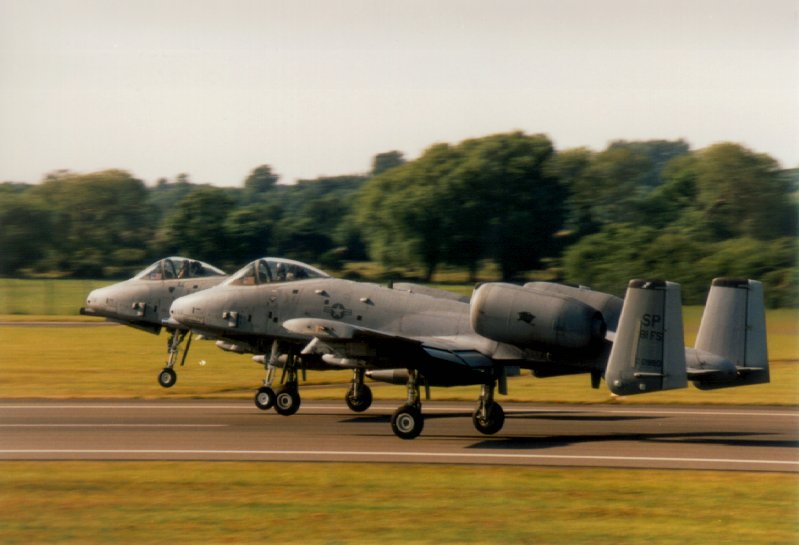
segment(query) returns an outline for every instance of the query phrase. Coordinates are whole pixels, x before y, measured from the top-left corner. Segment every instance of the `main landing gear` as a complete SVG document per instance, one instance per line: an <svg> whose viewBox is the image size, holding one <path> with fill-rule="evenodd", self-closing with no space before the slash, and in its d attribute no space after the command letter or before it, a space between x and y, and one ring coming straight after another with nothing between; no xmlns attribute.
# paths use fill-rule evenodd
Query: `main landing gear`
<svg viewBox="0 0 799 545"><path fill-rule="evenodd" d="M420 435L424 426L424 419L421 409L421 400L419 390L419 381L421 377L417 371L409 371L409 379L407 384L408 396L405 404L397 409L391 417L391 427L394 434L401 439L414 439ZM505 419L504 411L500 405L494 401L494 389L497 383L493 382L482 385L478 405L472 416L473 423L476 429L483 434L490 435L497 433L502 429Z"/></svg>
<svg viewBox="0 0 799 545"><path fill-rule="evenodd" d="M275 339L270 356L266 363L266 375L263 385L256 393L254 398L255 406L261 410L267 410L274 408L277 413L284 416L289 416L294 414L299 410L301 403L298 385L298 366L300 362L299 357L292 352L288 352L281 379L281 385L274 391L272 387L274 382L278 359L280 355L279 344Z"/></svg>
<svg viewBox="0 0 799 545"><path fill-rule="evenodd" d="M268 410L274 408L278 414L289 416L295 414L299 409L301 402L298 383L298 371L302 371L304 376L304 370L300 356L290 351L286 353L286 359L280 381L281 385L273 389L278 362L282 354L280 345L276 339L273 343L269 358L265 361L266 375L262 387L255 393L254 402L257 408L261 410ZM346 404L353 412L363 412L371 406L373 400L372 391L364 382L365 369L354 369L353 378L345 397Z"/></svg>
<svg viewBox="0 0 799 545"><path fill-rule="evenodd" d="M353 378L350 386L345 396L345 401L348 407L354 412L361 412L365 411L371 406L373 399L371 389L364 383L365 369L355 369L353 372Z"/></svg>
<svg viewBox="0 0 799 545"><path fill-rule="evenodd" d="M397 437L407 440L417 438L421 433L424 426L424 418L421 411L421 401L419 387L419 373L415 370L409 370L409 379L407 385L407 399L405 404L397 409L393 414L391 418L391 426L392 430Z"/></svg>
<svg viewBox="0 0 799 545"><path fill-rule="evenodd" d="M168 358L165 368L158 374L158 382L162 387L167 388L173 387L177 380L177 375L173 368L177 362L180 352L180 346L184 339L188 335L185 348L183 350L180 366L184 365L191 345L192 337L192 333L187 330L170 330L170 336L167 342L168 348Z"/></svg>
<svg viewBox="0 0 799 545"><path fill-rule="evenodd" d="M476 429L483 434L490 435L494 434L501 430L504 424L505 418L504 411L501 406L493 400L495 383L481 385L481 393L478 406L475 410L472 416L473 423Z"/></svg>

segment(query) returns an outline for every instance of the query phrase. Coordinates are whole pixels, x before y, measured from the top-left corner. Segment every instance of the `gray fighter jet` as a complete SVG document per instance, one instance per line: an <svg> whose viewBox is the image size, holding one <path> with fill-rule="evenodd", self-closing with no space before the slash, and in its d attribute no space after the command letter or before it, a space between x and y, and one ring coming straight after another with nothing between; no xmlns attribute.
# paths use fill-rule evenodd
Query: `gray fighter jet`
<svg viewBox="0 0 799 545"><path fill-rule="evenodd" d="M216 287L175 300L170 310L171 320L218 340L223 349L253 353L266 368L265 382L254 398L260 409L275 408L280 415L292 415L300 406L298 379L305 369L351 369L354 375L345 400L354 411L366 410L373 397L363 378L407 384L407 400L391 417L392 431L403 440L417 437L423 429L420 388L433 386L480 385L481 391L472 420L478 432L494 434L504 426L504 411L494 399L495 388L506 394L508 368L528 368L538 377L587 373L595 389L603 376L613 394L626 395L684 387L690 379L702 390L769 382L762 284L751 280L718 279L713 282L695 348L684 348L679 285L663 281L630 281L625 299L583 288L538 282L520 286L503 283L486 283L476 288L469 301L435 289L404 285L391 288L334 278L313 267L286 259L264 258L252 262ZM273 391L276 369L282 369L281 385Z"/></svg>
<svg viewBox="0 0 799 545"><path fill-rule="evenodd" d="M169 257L160 260L147 267L131 279L92 291L87 297L86 306L79 310L82 315L97 316L154 334L159 334L169 316L169 308L175 299L188 294L207 289L220 283L227 277L223 271L204 262L183 257ZM166 328L170 335L167 342L169 355L166 366L159 375L158 380L163 387L171 387L176 382L176 375L173 369L178 357L180 345L189 329L167 324ZM186 347L183 353L183 362L191 342L190 331Z"/></svg>

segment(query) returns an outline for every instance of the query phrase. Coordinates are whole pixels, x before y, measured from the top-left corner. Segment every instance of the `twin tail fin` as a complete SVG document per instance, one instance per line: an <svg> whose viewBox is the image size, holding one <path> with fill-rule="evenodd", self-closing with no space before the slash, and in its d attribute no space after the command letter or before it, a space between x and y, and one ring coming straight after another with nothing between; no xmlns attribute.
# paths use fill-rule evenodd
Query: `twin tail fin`
<svg viewBox="0 0 799 545"><path fill-rule="evenodd" d="M680 286L672 282L633 280L629 283L615 338L605 372L605 378L611 392L617 395L630 395L685 387L690 379L699 389L715 389L769 382L768 358L766 344L765 313L762 283L752 280L717 278L712 283L694 348L684 348Z"/></svg>

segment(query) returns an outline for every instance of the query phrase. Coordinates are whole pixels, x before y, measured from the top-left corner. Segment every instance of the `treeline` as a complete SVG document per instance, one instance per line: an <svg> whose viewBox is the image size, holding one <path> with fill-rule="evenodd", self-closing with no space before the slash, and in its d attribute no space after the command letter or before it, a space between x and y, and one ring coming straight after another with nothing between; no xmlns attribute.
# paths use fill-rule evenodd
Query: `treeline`
<svg viewBox="0 0 799 545"><path fill-rule="evenodd" d="M443 265L461 268L476 276L480 267L493 262L505 279L519 279L535 271L549 278L621 294L632 277L661 277L682 283L685 302L702 302L710 279L716 276L744 276L764 280L771 306L797 305L797 171L781 170L775 159L729 142L694 151L683 141L615 142L598 152L583 148L558 151L546 136L518 132L431 146L416 160L407 162L399 151L377 154L369 174L301 181L294 185L277 184L279 178L267 164L255 168L240 187L226 188L193 184L185 174L149 187L123 170L81 174L63 171L49 174L39 185L0 183L0 274L5 276L59 273L76 277L123 277L163 255L189 255L231 270L262 255L282 255L336 269L348 261L374 260L395 271L418 269L427 280Z"/></svg>

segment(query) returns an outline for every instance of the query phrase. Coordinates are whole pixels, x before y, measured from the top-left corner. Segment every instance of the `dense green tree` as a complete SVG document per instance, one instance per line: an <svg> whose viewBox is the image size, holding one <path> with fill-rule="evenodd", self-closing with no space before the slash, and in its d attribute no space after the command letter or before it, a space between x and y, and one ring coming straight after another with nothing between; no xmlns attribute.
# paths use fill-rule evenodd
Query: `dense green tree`
<svg viewBox="0 0 799 545"><path fill-rule="evenodd" d="M392 206L390 201L401 200L396 198L400 191L395 191L392 186L401 187L402 179L409 174L405 173L414 167L412 163L398 168L369 180L358 196L358 201L355 207L355 218L359 231L363 233L370 258L390 266L397 266L407 261L410 257L401 245L407 244L407 239L401 231L398 209Z"/></svg>
<svg viewBox="0 0 799 545"><path fill-rule="evenodd" d="M647 157L624 147L608 149L595 155L584 174L573 188L575 192L575 198L581 208L587 210L590 222L601 225L633 222L638 218L637 207L647 191L645 181L649 172L652 168L652 163Z"/></svg>
<svg viewBox="0 0 799 545"><path fill-rule="evenodd" d="M587 148L581 147L557 152L549 163L549 174L557 178L566 190L568 195L565 204L566 208L564 226L572 235L575 240L584 236L598 231L601 226L593 217L591 209L592 201L586 193L580 190L587 191L587 184L583 183L588 168L595 154Z"/></svg>
<svg viewBox="0 0 799 545"><path fill-rule="evenodd" d="M18 195L23 194L27 192L34 187L30 184L24 183L8 182L0 183L0 197L11 195Z"/></svg>
<svg viewBox="0 0 799 545"><path fill-rule="evenodd" d="M225 219L224 224L225 235L228 242L228 251L226 260L239 266L258 258L267 256L274 246L274 233L275 227L281 216L282 211L277 205L255 204L232 209Z"/></svg>
<svg viewBox="0 0 799 545"><path fill-rule="evenodd" d="M567 249L563 258L564 275L567 282L587 286L597 290L622 295L629 279L644 276L649 277L649 272L644 270L640 260L642 251L651 245L657 237L657 231L649 227L641 227L624 224L611 224L606 226L599 232L585 237Z"/></svg>
<svg viewBox="0 0 799 545"><path fill-rule="evenodd" d="M224 189L209 187L198 187L177 204L165 219L159 231L155 245L161 254L180 254L203 260L215 265L222 266L229 266L229 239L225 227L225 223L228 215L234 207L235 199Z"/></svg>
<svg viewBox="0 0 799 545"><path fill-rule="evenodd" d="M554 236L564 225L566 189L552 173L549 164L554 156L554 149L550 140L542 135L525 136L522 132L485 138L481 140L476 154L483 159L483 166L478 170L483 177L484 201L490 209L486 256L494 259L500 267L504 278L514 278L518 272L540 267L542 258L554 255L556 248ZM473 204L478 213L473 217L479 217L480 203L478 199Z"/></svg>
<svg viewBox="0 0 799 545"><path fill-rule="evenodd" d="M629 280L635 278L662 278L681 283L684 302L692 304L703 302L710 280L719 274L709 273L710 267L699 267L698 263L710 253L716 252L712 245L699 243L694 239L673 231L661 231L653 227L638 226L626 224L612 224L606 226L598 233L586 237L568 249L563 259L564 273L567 282L586 285L598 290L623 295Z"/></svg>
<svg viewBox="0 0 799 545"><path fill-rule="evenodd" d="M254 169L247 177L244 182L244 191L243 195L246 202L252 202L258 200L264 200L265 196L275 187L280 177L273 172L271 166L267 165L260 165Z"/></svg>
<svg viewBox="0 0 799 545"><path fill-rule="evenodd" d="M696 159L691 155L685 155L672 160L662 172L662 183L642 197L636 204L635 223L658 228L664 228L671 225L682 225L685 232L691 232L697 235L701 230L701 222L694 213L697 207L696 170Z"/></svg>
<svg viewBox="0 0 799 545"><path fill-rule="evenodd" d="M633 223L666 225L673 221L673 204L661 209L665 199L674 196L674 188L665 191L662 187L667 181L669 165L681 158L688 157L688 144L683 141L652 140L648 141L615 141L605 150L596 154L584 148L579 148L558 153L553 163L553 169L563 184L569 188L566 228L570 231L573 240L598 231L605 225L612 223Z"/></svg>
<svg viewBox="0 0 799 545"><path fill-rule="evenodd" d="M681 283L685 302L701 303L713 276L744 276L764 280L769 305L797 305L797 203L799 199L799 170L781 170L774 159L736 144L722 143L692 153L684 141L615 141L600 153L583 148L555 152L547 137L516 132L430 146L417 160L407 162L398 150L375 155L369 176L341 176L281 184L269 165L257 166L238 189L193 185L188 174L178 175L174 181L161 180L151 189L124 171L114 170L82 175L64 171L51 172L39 185L0 183L0 275L53 270L75 276L121 275L138 269L150 259L179 252L231 269L264 254L288 256L329 267L338 267L343 260L371 257L390 267L419 270L429 278L439 264L456 265L475 273L480 262L491 259L508 279L526 270L546 266L566 247L560 263L565 280L621 294L631 277L661 277Z"/></svg>
<svg viewBox="0 0 799 545"><path fill-rule="evenodd" d="M45 205L31 198L18 188L13 191L3 183L0 187L0 275L14 275L26 269L35 269L37 265L52 249L51 238L50 212Z"/></svg>
<svg viewBox="0 0 799 545"><path fill-rule="evenodd" d="M428 148L419 159L386 171L368 181L361 192L356 209L356 218L367 242L371 257L390 267L405 267L421 265L426 269L425 276L430 277L435 268L442 261L444 239L443 222L447 212L441 209L449 204L444 199L445 178L452 170L457 151L447 144L438 144Z"/></svg>
<svg viewBox="0 0 799 545"><path fill-rule="evenodd" d="M349 199L342 199L342 193L336 191L325 193L315 199L307 199L302 206L286 212L277 227L277 249L283 255L319 263L320 258L341 244L340 233L340 226L349 217L351 209ZM330 264L336 263L327 256L326 261ZM341 248L339 253L345 253L347 248Z"/></svg>
<svg viewBox="0 0 799 545"><path fill-rule="evenodd" d="M676 141L662 140L632 141L618 140L611 142L607 149L625 149L635 154L646 158L651 166L642 180L644 187L652 189L662 184L662 171L673 159L689 154L690 148L687 142L681 139Z"/></svg>
<svg viewBox="0 0 799 545"><path fill-rule="evenodd" d="M334 244L330 236L318 230L317 226L311 217L305 216L284 216L276 226L275 233L275 244L279 255L317 264L321 257L332 249Z"/></svg>
<svg viewBox="0 0 799 545"><path fill-rule="evenodd" d="M546 167L554 152L550 141L542 135L531 136L518 132L464 141L458 145L438 144L427 149L419 159L385 172L366 183L358 205L358 219L373 256L388 265L417 264L424 266L426 279L430 277L438 264L449 263L474 268L483 256L497 260L506 278L535 265L552 249L552 236L562 225L563 188Z"/></svg>
<svg viewBox="0 0 799 545"><path fill-rule="evenodd" d="M142 181L134 178L127 171L109 170L83 175L61 172L48 176L47 180L31 191L32 195L47 205L51 212L53 251L52 266L77 276L101 276L105 274L119 274L141 263L147 254L145 249L152 235L155 224L155 216L147 205L147 190Z"/></svg>
<svg viewBox="0 0 799 545"><path fill-rule="evenodd" d="M156 228L174 207L198 186L195 185L190 182L187 175L181 175L181 179L171 182L163 178L159 179L155 187L149 189L147 198L149 205L157 211L157 221Z"/></svg>
<svg viewBox="0 0 799 545"><path fill-rule="evenodd" d="M782 176L777 162L771 156L756 153L737 144L721 143L696 152L696 172L697 206L716 241L734 237L748 237L765 240L796 234L796 205L791 197L793 189L786 177Z"/></svg>
<svg viewBox="0 0 799 545"><path fill-rule="evenodd" d="M622 295L629 280L635 278L661 278L681 283L684 304L703 304L711 281L714 277L729 276L758 279L765 282L767 301L772 306L795 306L797 302L797 271L795 263L797 247L796 238L785 238L766 243L749 238L737 238L715 243L702 241L675 228L663 230L647 226L611 224L598 233L585 237L565 252L563 264L565 278L570 283L587 285L595 289Z"/></svg>
<svg viewBox="0 0 799 545"><path fill-rule="evenodd" d="M378 154L373 158L372 164L371 176L377 176L388 170L402 165L406 162L403 154L397 150Z"/></svg>

